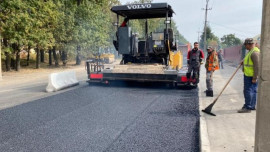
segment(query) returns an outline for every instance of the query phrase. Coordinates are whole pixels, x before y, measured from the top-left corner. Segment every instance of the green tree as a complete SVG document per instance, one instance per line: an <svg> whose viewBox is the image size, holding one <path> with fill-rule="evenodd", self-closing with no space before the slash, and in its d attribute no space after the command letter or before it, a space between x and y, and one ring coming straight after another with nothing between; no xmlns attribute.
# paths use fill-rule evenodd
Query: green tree
<svg viewBox="0 0 270 152"><path fill-rule="evenodd" d="M1 20L0 24L1 30L0 29L1 34L7 43L6 46L6 50L11 50L11 53L14 53L16 56L16 70L19 71L20 69L20 52L24 45L27 44L27 35L30 29L30 25L31 19L27 13L28 9L26 8L28 7L26 3L20 0L5 0L0 3L1 7L1 9L0 16ZM8 49L11 48L13 49Z"/></svg>
<svg viewBox="0 0 270 152"><path fill-rule="evenodd" d="M59 66L59 55L61 55L61 60L62 58L63 65L66 65L68 56L67 57L68 52L74 51L74 47L72 43L75 25L75 13L77 6L76 1L66 0L58 0L60 1L55 1L56 9L57 9L59 14L57 17L57 22L55 27L53 31L53 35L55 42L53 46L49 49L49 58L50 60L49 65L51 65L52 59L52 55L53 55L55 66ZM60 53L61 54L57 54L57 49Z"/></svg>
<svg viewBox="0 0 270 152"><path fill-rule="evenodd" d="M206 42L207 40L206 44L207 42L206 46L207 45L206 47L210 46L209 43L210 42L217 44L218 44L217 50L218 48L220 43L219 39L212 31L210 26L207 26L206 29ZM204 38L205 32L203 32L200 38L201 38L200 41L200 48L204 48ZM214 47L213 45L212 47Z"/></svg>
<svg viewBox="0 0 270 152"><path fill-rule="evenodd" d="M20 70L20 54L21 50L25 50L29 51L31 48L36 50L36 68L40 68L40 58L43 62L44 53L49 49L49 64L52 65L52 54L57 67L58 63L58 56L60 55L64 65L67 63L68 59L77 56L77 65L80 61L80 57L95 53L101 50L109 50L113 47L112 40L115 36L115 29L112 23L116 21L116 15L110 11L112 6L121 4L119 0L27 0L2 0L0 4L0 32L3 38L2 49L4 53L2 54L8 66L15 55L16 61L16 69ZM164 19L149 19L148 22L149 28L149 32L163 32L165 27L164 23ZM141 36L145 36L144 30L145 28L145 20L133 20L131 25L134 32L140 33ZM175 35L179 35L179 40L185 43L187 42L177 29L175 22L172 21ZM140 1L136 1L133 3L149 3L153 0L141 0ZM7 69L10 69L7 65Z"/></svg>
<svg viewBox="0 0 270 152"><path fill-rule="evenodd" d="M21 50L28 48L30 46L36 48L37 54L37 62L36 67L39 68L40 50L45 50L54 43L53 35L52 30L56 22L55 17L57 13L55 6L52 0L45 1L41 0L35 1L37 0L22 1L24 0L4 0L0 3L1 9L0 15L1 19L0 25L1 29L0 31L6 43L5 44L6 50L12 50L16 57L16 70L19 71L20 69L20 54Z"/></svg>
<svg viewBox="0 0 270 152"><path fill-rule="evenodd" d="M241 45L242 43L240 39L234 36L236 35L232 34L227 34L229 35L224 35L221 39L221 43L223 48L224 48L237 45Z"/></svg>
<svg viewBox="0 0 270 152"><path fill-rule="evenodd" d="M57 7L55 4L52 0L42 1L38 1L32 0L34 1L28 1L28 5L30 10L29 13L30 17L31 15L32 22L30 22L31 26L31 29L29 33L29 40L32 44L36 51L36 68L40 68L40 59L41 51L47 50L54 45L55 41L53 33L58 21L59 11L58 12ZM30 45L29 42L28 45Z"/></svg>

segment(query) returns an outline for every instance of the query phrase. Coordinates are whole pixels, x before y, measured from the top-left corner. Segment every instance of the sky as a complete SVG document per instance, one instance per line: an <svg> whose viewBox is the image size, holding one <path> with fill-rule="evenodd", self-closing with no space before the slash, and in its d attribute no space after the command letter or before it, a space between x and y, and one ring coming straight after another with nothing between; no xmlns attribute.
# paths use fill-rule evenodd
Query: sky
<svg viewBox="0 0 270 152"><path fill-rule="evenodd" d="M208 23L212 29L213 33L220 38L225 35L230 34L235 34L235 36L243 40L249 37L254 37L261 33L261 29L262 7L262 0L209 0L209 8L213 8L208 12ZM206 0L154 0L153 3L160 2L166 2L171 5L175 13L173 18L176 22L179 31L189 42L193 42L198 41L198 33L203 31L204 25L205 11L201 9L206 7ZM120 0L121 3L124 4L135 0Z"/></svg>

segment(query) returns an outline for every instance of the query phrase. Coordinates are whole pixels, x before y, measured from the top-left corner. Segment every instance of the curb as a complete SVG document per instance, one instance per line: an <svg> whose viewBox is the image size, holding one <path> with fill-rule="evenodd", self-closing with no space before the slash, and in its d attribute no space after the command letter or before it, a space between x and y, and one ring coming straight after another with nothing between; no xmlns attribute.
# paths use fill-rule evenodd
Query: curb
<svg viewBox="0 0 270 152"><path fill-rule="evenodd" d="M206 120L204 116L204 115L201 110L204 109L202 105L202 95L199 91L200 96L199 94L199 103L200 119L200 126L199 131L200 137L199 141L200 145L200 151L203 152L211 152L210 147L210 143L208 133ZM199 88L199 90L201 90L203 89L200 89L200 85Z"/></svg>
<svg viewBox="0 0 270 152"><path fill-rule="evenodd" d="M199 130L200 134L200 151L203 152L211 152L210 148L210 144L208 134L207 128L206 121L204 117L200 117L200 132Z"/></svg>

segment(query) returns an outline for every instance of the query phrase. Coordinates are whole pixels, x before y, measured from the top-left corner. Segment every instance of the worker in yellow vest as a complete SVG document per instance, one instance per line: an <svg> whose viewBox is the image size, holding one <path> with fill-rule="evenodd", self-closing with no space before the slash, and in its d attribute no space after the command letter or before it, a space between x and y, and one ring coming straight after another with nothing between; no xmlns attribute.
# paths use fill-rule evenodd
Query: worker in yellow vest
<svg viewBox="0 0 270 152"><path fill-rule="evenodd" d="M247 38L244 44L247 50L249 51L242 62L243 66L244 78L244 93L245 103L242 109L238 110L238 113L250 113L252 109L253 110L256 110L257 90L258 82L257 82L259 70L259 60L260 52L259 48L255 47L255 46L254 42L252 38Z"/></svg>

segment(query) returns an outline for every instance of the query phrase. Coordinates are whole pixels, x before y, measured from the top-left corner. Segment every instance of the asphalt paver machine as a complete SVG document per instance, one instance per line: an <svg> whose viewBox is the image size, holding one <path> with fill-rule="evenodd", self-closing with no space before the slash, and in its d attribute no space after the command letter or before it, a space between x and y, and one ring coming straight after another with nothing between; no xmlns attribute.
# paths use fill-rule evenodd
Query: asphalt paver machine
<svg viewBox="0 0 270 152"><path fill-rule="evenodd" d="M171 28L171 19L174 13L171 6L166 3L149 3L145 4L135 4L116 6L112 7L111 11L117 15L117 24L116 38L113 42L115 48L122 57L121 63L113 64L108 66L97 63L86 62L88 78L89 78L88 82L91 83L93 82L106 83L117 80L123 81L158 82L165 82L174 86L184 84L187 82L186 73L186 69L183 65L183 58L181 51L177 50L177 44L174 38L173 31ZM148 19L159 18L164 19L165 29L158 32L152 31L148 31ZM134 32L129 24L130 20L142 20L145 24L145 34L143 38L140 38L138 34ZM120 15L125 21L119 26Z"/></svg>

